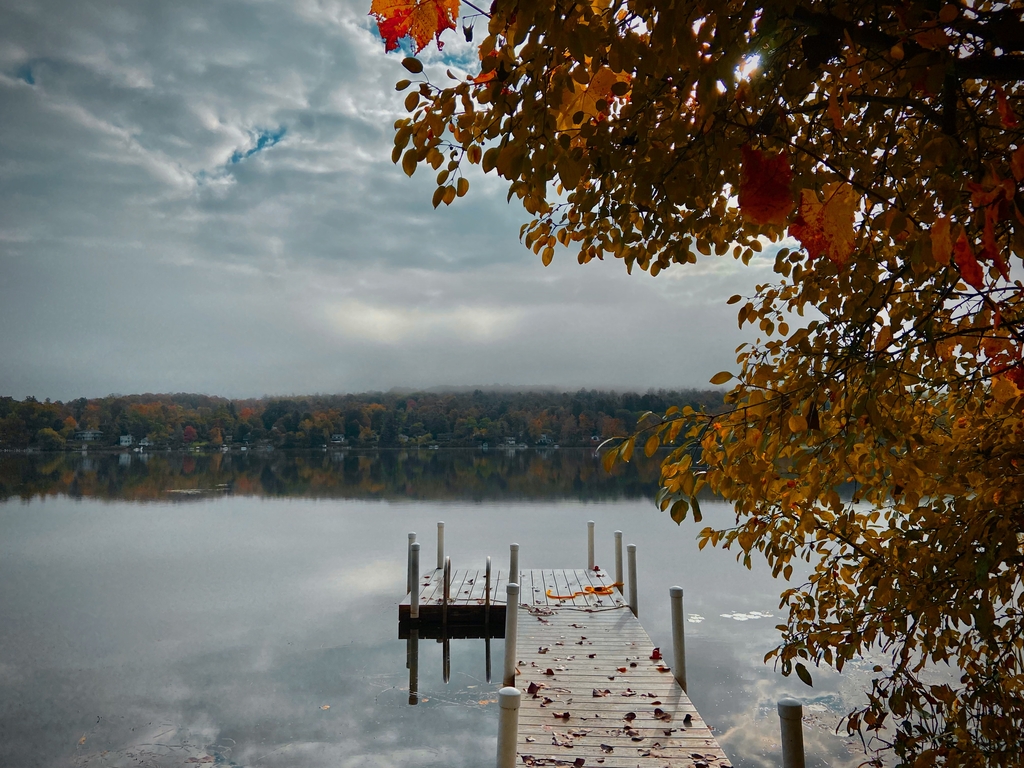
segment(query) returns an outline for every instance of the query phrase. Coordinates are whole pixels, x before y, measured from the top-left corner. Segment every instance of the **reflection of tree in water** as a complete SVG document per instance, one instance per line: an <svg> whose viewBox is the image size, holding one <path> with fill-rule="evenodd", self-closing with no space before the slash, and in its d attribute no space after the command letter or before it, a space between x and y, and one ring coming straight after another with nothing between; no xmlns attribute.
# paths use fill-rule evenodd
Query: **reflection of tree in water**
<svg viewBox="0 0 1024 768"><path fill-rule="evenodd" d="M228 492L236 495L439 500L477 500L567 498L586 500L654 497L657 487L659 461L637 457L630 465L617 465L611 475L605 472L591 449L496 451L484 453L470 449L429 451L384 451L373 453L239 453L206 455L171 453L147 454L104 454L84 456L77 454L43 455L9 454L0 457L0 499L61 495L142 501L189 497Z"/></svg>

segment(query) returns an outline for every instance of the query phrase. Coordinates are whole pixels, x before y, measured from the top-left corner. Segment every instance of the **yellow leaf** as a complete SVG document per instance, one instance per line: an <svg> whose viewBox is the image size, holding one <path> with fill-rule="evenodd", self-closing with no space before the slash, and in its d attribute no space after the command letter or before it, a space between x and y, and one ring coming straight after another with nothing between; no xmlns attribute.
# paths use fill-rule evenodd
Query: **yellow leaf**
<svg viewBox="0 0 1024 768"><path fill-rule="evenodd" d="M714 385L718 385L723 384L727 382L733 378L733 374L726 371L723 371L716 374L710 379L710 383Z"/></svg>
<svg viewBox="0 0 1024 768"><path fill-rule="evenodd" d="M808 425L805 417L798 415L794 415L789 418L788 423L791 432L796 433L801 433L807 431Z"/></svg>
<svg viewBox="0 0 1024 768"><path fill-rule="evenodd" d="M566 90L556 114L556 130L562 132L576 130L581 123L598 118L605 110L599 108L599 102L607 103L613 98L612 87L618 82L629 83L629 77L624 73L616 73L607 67L601 67L591 76L588 84L580 86L573 91Z"/></svg>
<svg viewBox="0 0 1024 768"><path fill-rule="evenodd" d="M652 435L646 440L644 452L647 457L651 457L657 451L660 446L660 442L657 435Z"/></svg>

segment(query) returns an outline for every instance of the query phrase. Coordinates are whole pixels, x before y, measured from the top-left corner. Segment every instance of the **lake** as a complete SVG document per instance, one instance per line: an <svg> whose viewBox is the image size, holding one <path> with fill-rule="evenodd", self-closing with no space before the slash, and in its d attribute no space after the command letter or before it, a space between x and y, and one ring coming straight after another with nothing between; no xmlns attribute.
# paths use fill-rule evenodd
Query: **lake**
<svg viewBox="0 0 1024 768"><path fill-rule="evenodd" d="M450 682L443 681L441 643L419 642L419 704L410 707L406 641L398 639L397 606L405 590L407 532L416 531L431 566L437 520L446 522L446 548L455 568L482 567L487 556L507 570L508 543L519 542L521 568L586 567L586 521L596 520L598 564L612 564L613 530L637 546L640 619L657 646L671 647L668 588L675 583L685 588L687 671L690 696L737 768L764 768L781 764L775 701L788 694L805 701L808 766L853 766L865 759L857 741L835 735L836 722L870 683L870 664L850 665L842 676L816 669L813 690L761 663L777 641L778 595L782 588L760 562L749 572L728 552L696 548L697 524L676 525L653 505L658 465L651 460L605 473L591 450L483 452L469 449L369 454L49 455L0 454L0 766L226 766L276 767L493 766L500 681L487 683L483 640L451 640ZM706 522L727 524L733 513L711 498L702 504ZM489 644L496 677L500 678L503 642Z"/></svg>

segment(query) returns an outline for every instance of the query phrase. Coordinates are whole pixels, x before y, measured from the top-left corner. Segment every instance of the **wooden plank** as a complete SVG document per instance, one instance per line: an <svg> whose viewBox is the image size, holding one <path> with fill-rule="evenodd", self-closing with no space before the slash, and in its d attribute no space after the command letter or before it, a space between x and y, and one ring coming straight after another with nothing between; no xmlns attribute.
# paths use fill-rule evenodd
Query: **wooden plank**
<svg viewBox="0 0 1024 768"><path fill-rule="evenodd" d="M610 608L611 596L588 596L553 606L550 615L537 616L520 608L517 685L523 691L517 749L523 765L572 765L580 758L606 768L666 768L703 766L723 768L731 765L705 722L672 676L664 660L656 657L650 638L626 606ZM610 579L579 569L568 572L543 571L545 588L552 582L565 589L610 584ZM534 694L528 693L532 682L536 686Z"/></svg>

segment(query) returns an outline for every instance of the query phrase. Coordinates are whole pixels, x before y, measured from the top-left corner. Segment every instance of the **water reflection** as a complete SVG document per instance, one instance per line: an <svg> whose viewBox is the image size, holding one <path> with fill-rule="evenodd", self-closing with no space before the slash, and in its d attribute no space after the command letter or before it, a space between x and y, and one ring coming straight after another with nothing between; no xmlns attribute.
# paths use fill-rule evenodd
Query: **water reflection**
<svg viewBox="0 0 1024 768"><path fill-rule="evenodd" d="M264 498L222 494L195 497L192 503L139 503L59 496L0 506L0 765L117 768L130 765L177 766L200 764L301 768L332 766L478 766L492 763L497 725L496 682L490 682L490 655L504 656L504 640L418 638L414 644L396 635L398 604L407 587L407 531L427 531L444 518L448 551L457 563L480 563L518 541L522 568L569 567L586 564L586 520L597 520L598 564L611 562L615 529L638 548L641 619L656 645L670 646L669 585L685 585L685 612L707 618L687 625L689 693L738 768L761 768L778 763L778 721L773 708L779 697L793 694L817 706L818 727L808 729L808 766L854 766L860 761L831 729L865 686L870 666L839 676L817 672L813 691L764 667L760 659L777 642L773 619L739 621L722 617L776 612L780 588L756 563L752 572L736 565L733 553L696 549L697 525L676 526L645 499L591 504L564 498L550 501L471 503ZM711 502L704 509L706 521L727 523L733 513Z"/></svg>
<svg viewBox="0 0 1024 768"><path fill-rule="evenodd" d="M100 498L138 501L187 500L214 495L273 496L366 499L452 500L549 499L607 500L654 497L660 468L656 459L637 458L629 465L618 465L612 474L605 473L591 449L496 451L457 450L383 451L375 453L325 452L308 453L262 452L200 454L181 453L61 454L0 454L0 500L65 495L76 498Z"/></svg>

